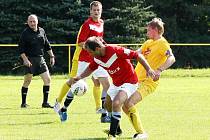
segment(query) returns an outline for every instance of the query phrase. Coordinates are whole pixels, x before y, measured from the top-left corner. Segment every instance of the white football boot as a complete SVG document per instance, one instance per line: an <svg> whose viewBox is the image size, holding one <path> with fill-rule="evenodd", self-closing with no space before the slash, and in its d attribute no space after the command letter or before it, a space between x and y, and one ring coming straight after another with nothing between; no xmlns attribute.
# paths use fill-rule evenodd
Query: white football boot
<svg viewBox="0 0 210 140"><path fill-rule="evenodd" d="M135 140L147 140L148 138L148 134L147 133L139 134L141 133L136 133L133 137L132 139Z"/></svg>

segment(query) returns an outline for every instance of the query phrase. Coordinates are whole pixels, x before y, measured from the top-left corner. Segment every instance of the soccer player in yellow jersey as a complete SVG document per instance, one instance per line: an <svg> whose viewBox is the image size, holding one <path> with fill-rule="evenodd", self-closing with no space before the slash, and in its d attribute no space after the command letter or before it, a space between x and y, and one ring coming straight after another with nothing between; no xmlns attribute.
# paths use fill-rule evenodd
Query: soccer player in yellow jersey
<svg viewBox="0 0 210 140"><path fill-rule="evenodd" d="M138 103L148 95L154 92L159 83L158 81L160 76L162 72L168 68L175 62L175 58L173 54L169 44L166 39L162 36L164 32L164 24L160 18L155 18L147 24L147 35L149 39L146 41L138 51L145 57L152 69L156 70L157 75L154 82L152 78L148 77L146 72L142 65L138 63L135 69L136 72L138 77L139 83L139 87L136 93L134 94L128 99L123 108L124 111L128 116L133 126L136 131L136 133L133 137L133 139L147 139L148 136L144 130L141 123L139 114L135 106Z"/></svg>

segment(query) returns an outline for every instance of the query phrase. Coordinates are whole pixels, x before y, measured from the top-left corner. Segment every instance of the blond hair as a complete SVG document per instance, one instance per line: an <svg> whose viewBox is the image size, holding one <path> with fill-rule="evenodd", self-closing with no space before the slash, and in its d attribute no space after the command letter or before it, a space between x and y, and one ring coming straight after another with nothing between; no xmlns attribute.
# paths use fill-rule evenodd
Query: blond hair
<svg viewBox="0 0 210 140"><path fill-rule="evenodd" d="M98 1L92 1L90 4L90 8L91 10L93 6L101 6L102 8L102 3Z"/></svg>
<svg viewBox="0 0 210 140"><path fill-rule="evenodd" d="M158 32L161 36L164 32L164 23L161 18L153 18L152 21L150 21L147 25L152 28L154 29L155 28L159 29L158 30Z"/></svg>

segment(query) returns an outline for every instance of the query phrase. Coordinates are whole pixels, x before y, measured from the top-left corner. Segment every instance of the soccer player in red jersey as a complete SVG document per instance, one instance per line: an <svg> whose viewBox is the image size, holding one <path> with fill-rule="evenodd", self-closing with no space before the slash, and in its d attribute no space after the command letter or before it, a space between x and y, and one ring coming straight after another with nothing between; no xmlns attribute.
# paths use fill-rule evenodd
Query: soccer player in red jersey
<svg viewBox="0 0 210 140"><path fill-rule="evenodd" d="M64 103L64 107L62 108L65 108L65 106L69 106L73 99L73 95L69 89L70 89L72 83L71 82L71 77L74 77L79 74L82 73L89 64L89 63L93 61L93 57L84 49L83 50L84 43L88 38L89 37L94 36L101 37L102 39L104 32L104 23L102 19L101 20L102 8L102 4L98 1L92 1L90 5L90 17L84 22L79 31L77 38L77 44L73 59L72 69L70 74L70 78L63 86L59 95L56 100L56 105L55 103L54 109L56 112L60 112L60 104L64 96L67 94L67 97ZM107 93L110 83L109 85L108 76L109 76L106 70L105 70L101 67L100 67L94 71L92 77L92 78L94 85L93 90L93 94L95 99L96 109L96 113L101 113L101 122L103 123L110 122L110 118L107 113L103 106ZM100 83L101 84L103 88L102 92L100 88ZM62 112L64 113L67 111L64 109L62 109ZM99 101L102 100L102 103Z"/></svg>
<svg viewBox="0 0 210 140"><path fill-rule="evenodd" d="M84 72L74 78L74 82L75 82L88 76L95 70L100 66L104 68L109 74L112 79L113 83L109 88L107 94L106 102L112 102L112 112L110 128L109 132L108 137L109 140L115 140L115 136L117 131L121 131L119 127L119 123L121 118L121 109L123 105L126 101L133 93L137 91L138 83L138 78L134 69L130 61L130 59L134 59L141 63L146 70L148 75L155 79L156 75L156 74L151 68L144 57L136 51L134 51L118 46L112 46L103 44L103 42L99 39L101 38L93 37L89 37L85 44L85 49L94 57L94 61L90 63L90 65L86 68Z"/></svg>

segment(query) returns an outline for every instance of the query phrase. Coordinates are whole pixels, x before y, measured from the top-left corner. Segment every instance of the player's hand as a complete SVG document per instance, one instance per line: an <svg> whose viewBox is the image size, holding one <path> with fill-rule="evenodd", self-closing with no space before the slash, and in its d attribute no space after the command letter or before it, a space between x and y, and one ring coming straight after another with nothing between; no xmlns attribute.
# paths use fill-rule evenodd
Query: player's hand
<svg viewBox="0 0 210 140"><path fill-rule="evenodd" d="M155 72L156 74L153 80L155 81L159 80L159 79L161 75L161 71L160 70L156 70Z"/></svg>
<svg viewBox="0 0 210 140"><path fill-rule="evenodd" d="M54 57L50 57L50 63L51 67L54 66L55 62L55 58Z"/></svg>
<svg viewBox="0 0 210 140"><path fill-rule="evenodd" d="M147 72L147 76L151 77L153 80L153 81L157 81L159 79L160 75L153 70L151 69L150 68Z"/></svg>
<svg viewBox="0 0 210 140"><path fill-rule="evenodd" d="M75 83L81 79L81 77L79 76L72 78L72 82Z"/></svg>
<svg viewBox="0 0 210 140"><path fill-rule="evenodd" d="M28 60L24 60L23 64L28 67L31 67L32 66L31 62L27 59Z"/></svg>

